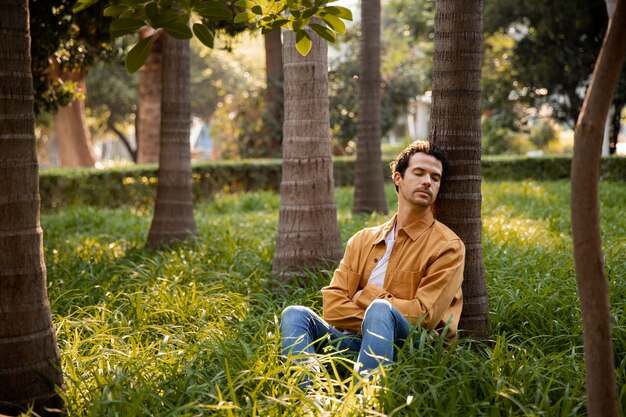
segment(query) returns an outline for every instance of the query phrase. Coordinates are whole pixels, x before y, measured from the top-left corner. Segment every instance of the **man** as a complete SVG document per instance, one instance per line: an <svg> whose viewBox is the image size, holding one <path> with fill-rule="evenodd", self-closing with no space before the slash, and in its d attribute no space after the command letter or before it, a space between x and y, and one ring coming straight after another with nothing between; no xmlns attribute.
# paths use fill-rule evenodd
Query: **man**
<svg viewBox="0 0 626 417"><path fill-rule="evenodd" d="M433 208L446 168L446 159L443 152L428 142L416 141L402 151L390 165L398 197L398 210L391 220L380 226L361 230L348 241L344 257L335 271L330 285L322 289L323 297L324 320L307 307L291 306L283 311L281 326L283 355L314 354L316 349L328 341L336 342L341 350L345 348L359 352L355 368L361 375L367 375L382 365L388 365L393 361L394 347L401 346L409 333L410 326L418 324L430 330L441 330L447 327L448 334L456 332L462 308L462 296L461 287L463 276L465 249L462 241L446 226L434 219Z"/></svg>

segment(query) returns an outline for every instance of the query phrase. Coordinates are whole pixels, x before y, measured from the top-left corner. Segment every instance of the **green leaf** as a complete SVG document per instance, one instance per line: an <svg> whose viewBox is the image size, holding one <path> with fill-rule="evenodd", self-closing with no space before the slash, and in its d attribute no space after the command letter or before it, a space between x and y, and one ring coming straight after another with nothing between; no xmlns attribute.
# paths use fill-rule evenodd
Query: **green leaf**
<svg viewBox="0 0 626 417"><path fill-rule="evenodd" d="M196 4L193 9L195 12L208 19L217 21L222 20L228 20L232 19L233 15L231 10L222 3L217 1L207 1Z"/></svg>
<svg viewBox="0 0 626 417"><path fill-rule="evenodd" d="M262 15L263 13L263 11L261 7L262 6L256 5L251 8L251 11L257 15Z"/></svg>
<svg viewBox="0 0 626 417"><path fill-rule="evenodd" d="M117 17L128 10L128 7L124 5L114 5L108 7L104 9L103 14L103 16L112 17Z"/></svg>
<svg viewBox="0 0 626 417"><path fill-rule="evenodd" d="M134 73L141 68L146 61L150 54L152 44L154 40L153 36L149 36L136 44L128 53L125 61L125 65L127 69L130 73Z"/></svg>
<svg viewBox="0 0 626 417"><path fill-rule="evenodd" d="M255 4L254 2L247 0L239 0L234 3L235 7L236 6L243 9L248 9L252 8Z"/></svg>
<svg viewBox="0 0 626 417"><path fill-rule="evenodd" d="M145 5L145 10L146 14L149 19L155 19L159 14L159 9L156 3L154 2L150 2Z"/></svg>
<svg viewBox="0 0 626 417"><path fill-rule="evenodd" d="M197 23L193 25L193 32L198 39L205 45L210 48L214 48L214 35L209 29L209 28L202 24Z"/></svg>
<svg viewBox="0 0 626 417"><path fill-rule="evenodd" d="M310 37L306 31L302 30L298 30L296 33L296 49L302 56L306 56L310 51L312 46L312 42Z"/></svg>
<svg viewBox="0 0 626 417"><path fill-rule="evenodd" d="M175 22L167 25L162 28L171 36L177 39L189 39L193 37L193 34L190 28L186 24Z"/></svg>
<svg viewBox="0 0 626 417"><path fill-rule="evenodd" d="M78 0L74 5L71 10L75 13L85 9L100 1L101 0Z"/></svg>
<svg viewBox="0 0 626 417"><path fill-rule="evenodd" d="M119 18L112 21L109 28L112 37L118 37L135 32L143 26L146 25L144 21L136 19L124 18Z"/></svg>
<svg viewBox="0 0 626 417"><path fill-rule="evenodd" d="M352 21L353 19L352 13L350 9L340 6L329 6L322 9L325 11L342 19Z"/></svg>
<svg viewBox="0 0 626 417"><path fill-rule="evenodd" d="M172 10L168 10L151 19L150 18L150 22L153 27L158 28L169 24L176 21L180 15Z"/></svg>
<svg viewBox="0 0 626 417"><path fill-rule="evenodd" d="M245 11L237 15L234 19L234 23L238 24L247 22L251 19L256 17L255 13L249 11Z"/></svg>
<svg viewBox="0 0 626 417"><path fill-rule="evenodd" d="M335 33L326 27L318 24L314 23L310 24L311 29L315 31L318 35L329 42L333 43L336 41L336 37Z"/></svg>
<svg viewBox="0 0 626 417"><path fill-rule="evenodd" d="M329 14L320 14L319 17L331 28L337 33L344 34L346 30L346 26L344 22L339 18L333 15Z"/></svg>

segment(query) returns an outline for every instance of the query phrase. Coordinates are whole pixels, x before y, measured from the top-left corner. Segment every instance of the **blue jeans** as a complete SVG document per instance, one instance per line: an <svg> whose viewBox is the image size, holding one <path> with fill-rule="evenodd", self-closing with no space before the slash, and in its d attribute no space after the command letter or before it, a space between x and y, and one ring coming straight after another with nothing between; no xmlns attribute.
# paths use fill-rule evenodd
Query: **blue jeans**
<svg viewBox="0 0 626 417"><path fill-rule="evenodd" d="M290 306L283 311L281 323L282 351L285 358L291 353L292 355L315 354L316 349L327 343L336 343L339 349L346 349L358 352L358 358L354 368L362 375L366 375L380 366L391 364L394 354L394 348L401 346L409 333L409 323L387 300L374 300L366 310L362 326L362 334L345 334L331 326L309 308L301 306Z"/></svg>

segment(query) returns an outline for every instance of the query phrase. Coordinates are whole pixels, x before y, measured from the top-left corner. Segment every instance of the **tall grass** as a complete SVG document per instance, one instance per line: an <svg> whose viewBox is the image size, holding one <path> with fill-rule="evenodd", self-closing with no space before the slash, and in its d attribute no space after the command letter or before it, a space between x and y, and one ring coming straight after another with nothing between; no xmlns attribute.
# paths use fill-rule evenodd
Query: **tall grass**
<svg viewBox="0 0 626 417"><path fill-rule="evenodd" d="M430 339L417 328L397 356L397 363L375 382L359 382L352 377L351 366L355 355L332 351L319 359L325 364L322 374L313 375L314 386L325 402L326 414L318 410L296 383L300 371L287 372L279 359L279 319L284 306L300 303L321 311L320 288L330 280L331 270L310 275L305 284L274 288L271 273L279 198L271 193L224 195L196 207L197 239L159 252L144 249L151 213L131 208L111 210L77 207L43 215L50 296L66 378L65 398L70 416L299 416L303 415L474 416L585 416L584 371L580 316L575 284L569 216L569 184L565 182L486 182L483 186L484 253L492 324L491 340L483 342L462 339L448 346ZM625 190L623 184L609 183L601 187L604 250L611 293L616 364L622 413L626 412L626 316L623 305L626 294ZM384 216L351 215L352 188L341 188L335 193L343 241L360 228L382 222ZM389 207L395 207L395 191L388 187ZM357 390L374 395L357 395Z"/></svg>

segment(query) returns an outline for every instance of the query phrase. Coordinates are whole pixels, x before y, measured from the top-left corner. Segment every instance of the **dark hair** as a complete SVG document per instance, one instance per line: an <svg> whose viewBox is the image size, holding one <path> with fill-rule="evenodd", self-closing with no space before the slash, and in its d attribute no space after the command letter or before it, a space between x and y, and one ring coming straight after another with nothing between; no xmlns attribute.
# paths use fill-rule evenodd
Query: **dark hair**
<svg viewBox="0 0 626 417"><path fill-rule="evenodd" d="M448 164L447 156L443 150L427 141L422 141L418 140L413 142L402 151L389 165L392 172L392 177L395 172L399 172L402 178L408 166L410 157L415 154L421 152L434 157L442 163L442 179L446 172L447 172ZM398 187L396 185L396 191L398 191Z"/></svg>

